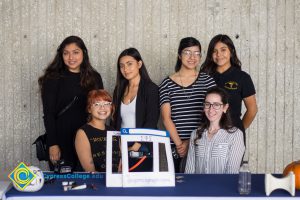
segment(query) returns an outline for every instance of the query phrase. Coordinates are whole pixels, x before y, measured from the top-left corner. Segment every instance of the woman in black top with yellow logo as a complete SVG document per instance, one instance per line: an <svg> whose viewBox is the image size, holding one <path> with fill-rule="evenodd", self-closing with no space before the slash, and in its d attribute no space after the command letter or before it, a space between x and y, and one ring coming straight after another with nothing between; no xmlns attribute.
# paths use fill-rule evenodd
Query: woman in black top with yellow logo
<svg viewBox="0 0 300 200"><path fill-rule="evenodd" d="M247 129L255 118L257 111L257 107L255 95L255 90L254 85L249 74L241 70L241 63L237 56L236 52L235 47L231 39L226 35L218 34L210 41L205 62L201 65L201 71L207 73L213 77L215 81L218 86L223 88L227 91L230 96L229 100L230 110L231 116L233 121L233 125L237 127L245 133L245 129ZM241 120L241 113L242 101L244 102L246 108L247 109ZM244 142L245 140L245 134L244 136Z"/></svg>

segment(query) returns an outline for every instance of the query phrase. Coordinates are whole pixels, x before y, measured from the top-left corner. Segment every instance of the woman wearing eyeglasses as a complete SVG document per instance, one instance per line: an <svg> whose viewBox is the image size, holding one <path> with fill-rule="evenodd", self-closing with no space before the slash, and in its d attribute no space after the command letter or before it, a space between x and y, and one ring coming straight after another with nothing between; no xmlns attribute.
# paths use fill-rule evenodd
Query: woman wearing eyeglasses
<svg viewBox="0 0 300 200"><path fill-rule="evenodd" d="M113 101L116 106L116 111L113 117L112 124L116 130L120 130L120 128L151 128L156 129L159 117L159 97L158 86L154 83L152 81L149 76L141 56L137 49L133 48L127 48L119 56L117 64L117 76L116 85L114 91ZM129 147L130 151L140 152L151 151L150 146L146 146L136 142ZM152 170L152 164L148 158L144 163L134 170L137 171L147 171ZM136 162L131 160L130 160L129 167ZM148 160L149 160L150 165L146 167Z"/></svg>
<svg viewBox="0 0 300 200"><path fill-rule="evenodd" d="M231 39L226 35L218 34L210 41L205 62L201 65L201 71L202 71L212 76L216 82L218 86L224 89L228 92L229 96L229 104L231 109L230 112L233 124L245 133L245 129L247 129L255 118L257 111L257 107L255 95L255 90L254 85L251 78L249 74L241 70L241 63L237 56L236 52L235 47ZM246 108L247 109L241 120L241 114L242 102L244 102ZM244 136L244 142L245 140L245 134Z"/></svg>
<svg viewBox="0 0 300 200"><path fill-rule="evenodd" d="M185 163L180 161L186 156L191 132L197 128L200 124L201 114L202 116L204 96L205 96L207 90L215 85L214 79L204 73L199 73L196 69L200 62L201 56L201 46L199 41L192 37L182 38L180 42L178 50L177 62L175 68L175 73L164 79L159 87L160 95L160 106L163 123L166 129L170 134L172 141L171 145L172 145L173 156L175 168L175 172L184 172L184 167L180 167L180 163L184 164Z"/></svg>
<svg viewBox="0 0 300 200"><path fill-rule="evenodd" d="M192 132L189 147L185 171L185 173L217 174L229 174L238 173L245 149L245 146L243 140L243 132L237 128L232 126L230 115L228 111L229 107L228 98L226 91L218 87L214 87L209 90L206 95L204 104L204 111L205 115L203 117L202 122L200 127Z"/></svg>
<svg viewBox="0 0 300 200"><path fill-rule="evenodd" d="M106 172L106 146L107 130L112 130L112 128L106 125L106 121L114 112L115 108L112 102L112 98L107 91L103 90L93 90L89 92L87 99L87 105L86 109L89 114L88 119L88 123L82 126L77 132L75 139L75 146L78 157L81 165L84 171L89 172ZM114 171L117 171L117 163L119 162L119 158L118 151L113 151L114 155L113 158L115 159L113 167ZM118 143L117 145L112 145L119 147Z"/></svg>

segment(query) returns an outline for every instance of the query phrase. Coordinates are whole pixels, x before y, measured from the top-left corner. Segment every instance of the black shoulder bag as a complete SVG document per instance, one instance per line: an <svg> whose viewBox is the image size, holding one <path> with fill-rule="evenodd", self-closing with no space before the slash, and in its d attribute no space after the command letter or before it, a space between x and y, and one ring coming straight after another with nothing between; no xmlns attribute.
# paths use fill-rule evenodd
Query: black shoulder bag
<svg viewBox="0 0 300 200"><path fill-rule="evenodd" d="M45 134L39 136L34 142L32 145L36 144L36 154L39 161L49 161L49 151L47 149L47 132L43 133ZM78 98L76 95L73 100L57 114L56 118L60 117L60 116L68 110L75 102Z"/></svg>

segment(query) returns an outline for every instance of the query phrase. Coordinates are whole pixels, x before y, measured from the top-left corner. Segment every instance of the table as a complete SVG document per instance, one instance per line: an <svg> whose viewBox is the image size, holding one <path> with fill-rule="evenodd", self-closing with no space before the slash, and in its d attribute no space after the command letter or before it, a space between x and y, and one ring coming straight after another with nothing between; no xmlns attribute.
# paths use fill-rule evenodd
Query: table
<svg viewBox="0 0 300 200"><path fill-rule="evenodd" d="M66 181L66 179L56 179L53 183L44 185L44 186L39 192L31 193L19 192L12 188L5 194L4 199L11 200L34 199L44 200L45 199L82 199L86 200L93 199L126 199L130 200L137 199L184 199L230 199L248 197L245 199L255 199L266 198L264 187L264 174L252 174L252 190L250 195L242 196L237 192L238 175L232 175L224 174L220 175L188 174L177 174L176 187L170 187L134 188L106 188L105 183L105 174L101 173L97 174L79 173L69 178L67 181L75 181L79 184L85 183L89 184L93 183L97 187L96 191L90 188L82 190L64 192L62 186L62 181ZM281 199L295 198L291 197L289 193L283 190L277 190L270 194L270 197L276 197L276 200ZM300 198L300 191L296 191L296 196ZM89 175L87 179L83 180L83 175ZM74 176L82 175L80 178Z"/></svg>

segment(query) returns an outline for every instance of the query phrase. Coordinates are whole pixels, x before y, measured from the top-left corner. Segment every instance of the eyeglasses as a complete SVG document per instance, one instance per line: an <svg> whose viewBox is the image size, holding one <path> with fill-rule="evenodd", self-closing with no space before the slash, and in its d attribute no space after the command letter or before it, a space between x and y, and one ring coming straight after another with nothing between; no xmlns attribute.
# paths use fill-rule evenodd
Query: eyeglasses
<svg viewBox="0 0 300 200"><path fill-rule="evenodd" d="M94 107L102 107L107 108L111 106L112 104L112 102L100 101L101 102L96 102L92 104Z"/></svg>
<svg viewBox="0 0 300 200"><path fill-rule="evenodd" d="M195 57L201 57L202 53L201 55L201 52L197 51L193 52L189 50L183 50L182 53L184 55L190 57L193 55Z"/></svg>
<svg viewBox="0 0 300 200"><path fill-rule="evenodd" d="M210 109L211 107L216 110L220 109L223 104L219 103L212 103L212 104L208 102L204 102L204 108L206 109Z"/></svg>

